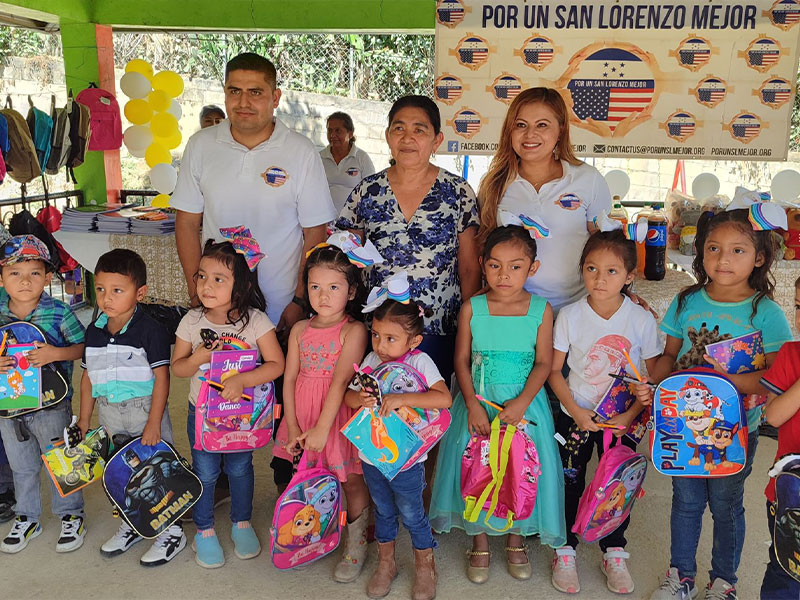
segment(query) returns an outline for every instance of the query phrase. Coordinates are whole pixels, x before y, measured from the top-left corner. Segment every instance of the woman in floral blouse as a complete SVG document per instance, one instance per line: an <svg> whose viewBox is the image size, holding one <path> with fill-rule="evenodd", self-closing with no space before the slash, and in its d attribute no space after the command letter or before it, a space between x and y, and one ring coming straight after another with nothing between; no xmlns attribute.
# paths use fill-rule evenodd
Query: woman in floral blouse
<svg viewBox="0 0 800 600"><path fill-rule="evenodd" d="M429 159L443 141L439 110L429 97L412 95L400 98L391 107L386 137L394 161L392 167L365 178L353 189L336 223L339 228L350 230L374 243L386 262L366 269L367 287L380 286L389 276L405 270L411 283L411 297L433 313L425 321L424 341L419 349L431 355L448 384L452 373L457 316L463 299L471 297L480 288L480 271L477 256L476 232L479 223L475 193L464 179L432 164Z"/></svg>

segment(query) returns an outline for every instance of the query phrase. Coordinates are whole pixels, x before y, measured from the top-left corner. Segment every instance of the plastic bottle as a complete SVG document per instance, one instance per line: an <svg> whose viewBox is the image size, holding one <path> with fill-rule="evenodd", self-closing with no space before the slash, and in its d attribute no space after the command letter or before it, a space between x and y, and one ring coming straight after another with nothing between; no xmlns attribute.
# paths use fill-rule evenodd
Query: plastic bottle
<svg viewBox="0 0 800 600"><path fill-rule="evenodd" d="M608 215L612 219L620 221L623 225L623 227L628 224L628 220L627 213L621 203L620 196L616 195L612 199L613 204L612 212Z"/></svg>
<svg viewBox="0 0 800 600"><path fill-rule="evenodd" d="M637 273L644 276L645 254L645 242L636 242L637 252ZM648 218L652 210L651 205L645 205L646 206L632 217L632 222L637 222L641 217Z"/></svg>
<svg viewBox="0 0 800 600"><path fill-rule="evenodd" d="M668 221L666 215L661 208L661 204L653 204L653 210L648 218L648 229L647 238L645 244L645 262L644 273L647 280L663 280L666 273L666 259L667 225Z"/></svg>

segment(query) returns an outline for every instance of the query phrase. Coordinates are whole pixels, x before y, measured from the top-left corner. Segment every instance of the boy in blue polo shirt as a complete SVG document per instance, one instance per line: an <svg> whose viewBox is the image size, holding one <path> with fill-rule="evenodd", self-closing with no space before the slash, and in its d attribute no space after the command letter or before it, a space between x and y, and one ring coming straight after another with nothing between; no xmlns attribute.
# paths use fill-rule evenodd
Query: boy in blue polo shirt
<svg viewBox="0 0 800 600"><path fill-rule="evenodd" d="M78 425L84 435L88 431L92 413L97 403L99 422L111 436L142 437L142 444L154 445L161 439L172 443L172 429L167 408L169 389L170 342L164 327L151 318L138 304L147 292L145 263L139 255L130 250L115 249L99 257L95 271L95 289L98 307L104 312L87 328L85 350L81 365L84 369L81 381L81 404ZM167 563L185 547L186 538L180 525L172 525L160 535L139 561L144 566L154 566ZM142 539L123 521L117 533L101 547L101 554L107 557L119 555Z"/></svg>

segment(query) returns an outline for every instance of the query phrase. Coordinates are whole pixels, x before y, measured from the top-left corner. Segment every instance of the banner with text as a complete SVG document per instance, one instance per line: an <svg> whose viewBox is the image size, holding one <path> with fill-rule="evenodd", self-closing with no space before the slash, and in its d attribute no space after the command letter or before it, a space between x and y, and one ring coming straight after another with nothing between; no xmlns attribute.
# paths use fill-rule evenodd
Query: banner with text
<svg viewBox="0 0 800 600"><path fill-rule="evenodd" d="M439 151L451 154L492 154L496 151L501 126L510 102L524 89L542 85L558 89L570 109L571 137L577 153L584 156L780 160L787 158L790 119L796 88L800 0L753 1L698 0L670 3L640 0L544 1L436 0L436 77L433 94L442 112L444 143Z"/></svg>

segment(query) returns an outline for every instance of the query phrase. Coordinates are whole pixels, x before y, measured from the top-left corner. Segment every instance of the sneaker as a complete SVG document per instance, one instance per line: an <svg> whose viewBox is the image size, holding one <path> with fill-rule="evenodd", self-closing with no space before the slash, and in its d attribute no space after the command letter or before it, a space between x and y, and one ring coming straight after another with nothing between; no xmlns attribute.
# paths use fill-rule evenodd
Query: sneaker
<svg viewBox="0 0 800 600"><path fill-rule="evenodd" d="M705 590L704 600L737 600L737 595L735 587L730 584L727 581L717 578L708 584Z"/></svg>
<svg viewBox="0 0 800 600"><path fill-rule="evenodd" d="M25 548L30 540L41 534L42 529L38 521L29 521L27 517L23 516L17 516L10 532L0 544L0 551L11 554L19 552Z"/></svg>
<svg viewBox="0 0 800 600"><path fill-rule="evenodd" d="M143 539L124 521L123 521L115 535L101 546L100 551L101 555L109 558L124 553L132 546Z"/></svg>
<svg viewBox="0 0 800 600"><path fill-rule="evenodd" d="M623 547L611 547L605 551L601 565L601 570L606 576L608 589L613 592L619 594L628 594L634 592L634 583L627 567L626 561L629 557L629 553L625 552Z"/></svg>
<svg viewBox="0 0 800 600"><path fill-rule="evenodd" d="M235 555L239 558L245 560L258 556L261 551L261 547L258 539L248 520L243 522L234 523L232 527L232 537L235 548Z"/></svg>
<svg viewBox="0 0 800 600"><path fill-rule="evenodd" d="M187 539L181 526L173 524L160 534L147 552L141 558L139 563L143 566L157 566L165 564L174 558L186 545Z"/></svg>
<svg viewBox="0 0 800 600"><path fill-rule="evenodd" d="M554 588L563 593L575 594L580 591L580 584L577 571L576 562L576 552L571 546L566 546L556 549L553 559L552 574L551 581Z"/></svg>
<svg viewBox="0 0 800 600"><path fill-rule="evenodd" d="M74 551L82 546L86 533L86 529L83 517L75 515L64 515L61 520L61 533L56 545L56 552L62 553Z"/></svg>
<svg viewBox="0 0 800 600"><path fill-rule="evenodd" d="M205 529L207 530L198 531L194 537L192 548L196 553L195 560L199 566L210 569L222 567L225 563L224 554L214 529Z"/></svg>
<svg viewBox="0 0 800 600"><path fill-rule="evenodd" d="M4 523L13 519L15 515L14 511L15 499L14 492L10 490L1 494L0 495L0 523Z"/></svg>
<svg viewBox="0 0 800 600"><path fill-rule="evenodd" d="M687 577L681 578L677 568L671 566L666 574L665 578L658 589L651 595L649 600L690 600L696 597L698 593L694 579Z"/></svg>

